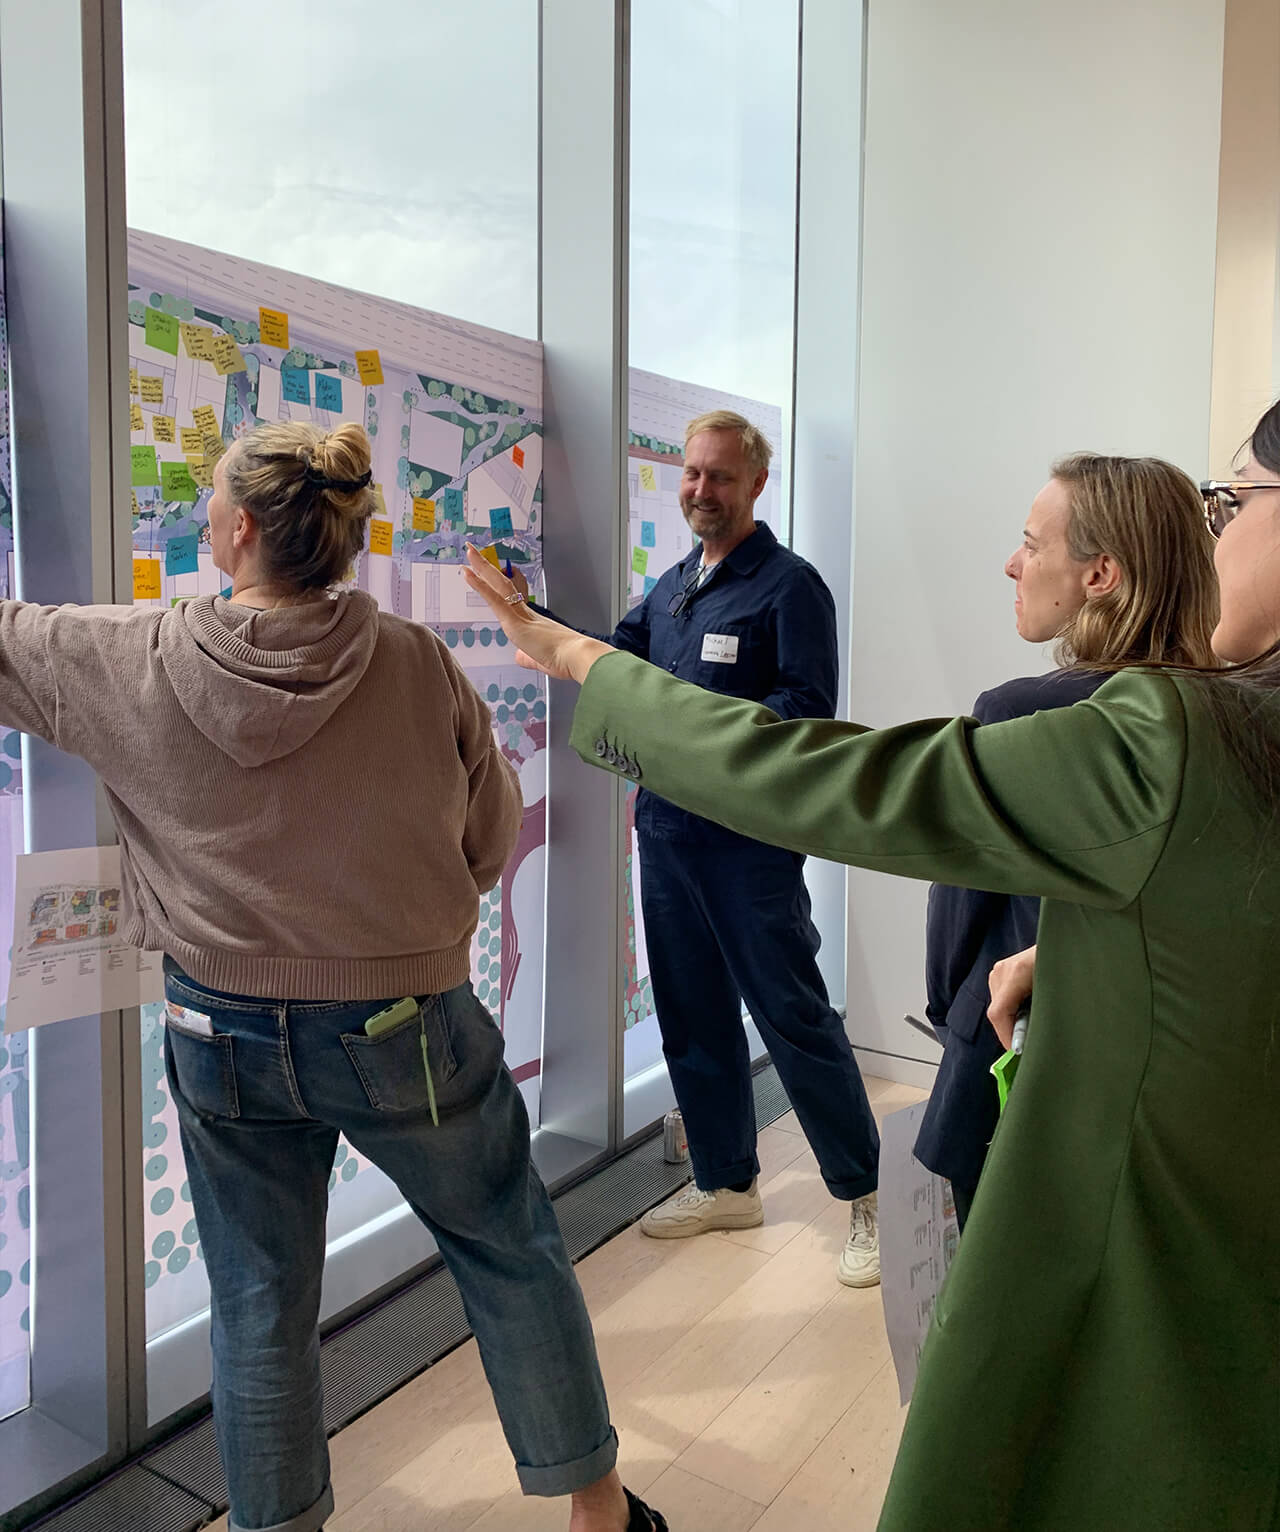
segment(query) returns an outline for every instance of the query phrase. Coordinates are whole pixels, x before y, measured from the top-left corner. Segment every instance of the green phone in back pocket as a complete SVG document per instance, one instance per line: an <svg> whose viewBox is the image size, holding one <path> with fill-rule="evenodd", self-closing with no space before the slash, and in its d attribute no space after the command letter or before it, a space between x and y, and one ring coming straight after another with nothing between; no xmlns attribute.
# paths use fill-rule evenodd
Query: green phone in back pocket
<svg viewBox="0 0 1280 1532"><path fill-rule="evenodd" d="M439 1121L433 1077L431 1072L425 1026L425 1016L417 1000L412 997L405 997L389 1007L376 1013L367 1019L364 1028L367 1036L375 1038L409 1020L416 1015L421 1015L420 1046L427 1088L428 1102L433 1125L439 1127Z"/></svg>

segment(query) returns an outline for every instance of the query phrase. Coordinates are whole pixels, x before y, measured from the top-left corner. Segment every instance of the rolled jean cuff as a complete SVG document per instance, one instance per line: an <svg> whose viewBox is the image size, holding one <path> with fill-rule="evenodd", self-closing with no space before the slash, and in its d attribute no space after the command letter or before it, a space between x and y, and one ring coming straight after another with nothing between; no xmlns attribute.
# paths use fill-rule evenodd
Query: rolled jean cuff
<svg viewBox="0 0 1280 1532"><path fill-rule="evenodd" d="M591 1453L582 1458L555 1466L535 1467L517 1463L516 1470L523 1494L547 1497L563 1496L585 1488L606 1476L614 1467L617 1459L618 1441L616 1431L611 1427L605 1441Z"/></svg>
<svg viewBox="0 0 1280 1532"><path fill-rule="evenodd" d="M322 1493L310 1507L288 1519L263 1528L247 1528L228 1517L228 1532L318 1532L334 1509L334 1498L331 1486L327 1485Z"/></svg>
<svg viewBox="0 0 1280 1532"><path fill-rule="evenodd" d="M824 1178L829 1191L835 1199L853 1202L878 1190L878 1170L858 1178L841 1181L835 1181Z"/></svg>

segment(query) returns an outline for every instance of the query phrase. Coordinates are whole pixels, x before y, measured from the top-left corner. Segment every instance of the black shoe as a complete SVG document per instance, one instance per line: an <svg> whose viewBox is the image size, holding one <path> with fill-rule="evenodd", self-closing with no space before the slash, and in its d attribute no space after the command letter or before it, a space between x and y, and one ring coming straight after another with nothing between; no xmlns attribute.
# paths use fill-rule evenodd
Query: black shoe
<svg viewBox="0 0 1280 1532"><path fill-rule="evenodd" d="M629 1490L624 1487L629 1513L627 1532L669 1532L668 1523L661 1513L649 1507Z"/></svg>

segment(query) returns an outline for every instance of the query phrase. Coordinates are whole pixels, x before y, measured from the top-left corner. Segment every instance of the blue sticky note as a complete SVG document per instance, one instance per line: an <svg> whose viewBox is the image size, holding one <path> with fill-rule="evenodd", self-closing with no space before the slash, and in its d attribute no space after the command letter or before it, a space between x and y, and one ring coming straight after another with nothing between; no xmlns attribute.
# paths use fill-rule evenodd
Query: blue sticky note
<svg viewBox="0 0 1280 1532"><path fill-rule="evenodd" d="M460 523L463 516L463 494L461 489L455 488L447 488L444 492L444 499L445 515L450 522Z"/></svg>
<svg viewBox="0 0 1280 1532"><path fill-rule="evenodd" d="M198 545L198 534L191 534L169 538L165 548L165 574L176 575L196 572L198 567L197 549Z"/></svg>
<svg viewBox="0 0 1280 1532"><path fill-rule="evenodd" d="M315 404L317 409L337 413L341 413L343 407L341 379L327 374L317 374L315 381Z"/></svg>
<svg viewBox="0 0 1280 1532"><path fill-rule="evenodd" d="M311 403L309 370L304 368L282 367L281 372L282 391L284 399L288 401L307 405Z"/></svg>
<svg viewBox="0 0 1280 1532"><path fill-rule="evenodd" d="M490 527L494 536L511 536L513 532L513 527L510 507L504 507L491 508L489 513Z"/></svg>
<svg viewBox="0 0 1280 1532"><path fill-rule="evenodd" d="M646 597L656 586L658 582L656 577L650 576L646 576L644 580L643 593Z"/></svg>
<svg viewBox="0 0 1280 1532"><path fill-rule="evenodd" d="M654 547L656 543L655 523L651 521L641 521L641 546L648 547Z"/></svg>

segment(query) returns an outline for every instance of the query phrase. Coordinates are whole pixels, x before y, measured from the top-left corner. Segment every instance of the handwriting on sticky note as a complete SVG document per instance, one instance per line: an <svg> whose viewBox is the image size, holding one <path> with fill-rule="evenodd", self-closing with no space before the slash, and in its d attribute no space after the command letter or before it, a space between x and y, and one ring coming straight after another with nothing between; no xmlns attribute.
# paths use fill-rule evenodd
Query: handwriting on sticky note
<svg viewBox="0 0 1280 1532"><path fill-rule="evenodd" d="M212 343L213 339L213 332L211 328L190 323L180 323L180 333L187 355L194 360L213 361Z"/></svg>
<svg viewBox="0 0 1280 1532"><path fill-rule="evenodd" d="M259 330L262 344L277 347L286 350L290 349L289 332L289 319L287 313L263 307L259 307Z"/></svg>
<svg viewBox="0 0 1280 1532"><path fill-rule="evenodd" d="M444 512L447 519L452 523L457 524L461 523L463 515L463 493L461 489L455 488L447 488L444 493Z"/></svg>
<svg viewBox="0 0 1280 1532"><path fill-rule="evenodd" d="M523 450L518 444L512 448L512 459L514 464L517 468L522 469L525 461L525 455Z"/></svg>
<svg viewBox="0 0 1280 1532"><path fill-rule="evenodd" d="M216 413L212 406L205 404L193 408L192 417L195 424L202 432L210 432L217 433L219 429Z"/></svg>
<svg viewBox="0 0 1280 1532"><path fill-rule="evenodd" d="M656 544L656 524L652 521L647 520L641 522L641 546L652 549Z"/></svg>
<svg viewBox="0 0 1280 1532"><path fill-rule="evenodd" d="M156 449L153 445L131 446L131 485L139 487L159 486L160 480L157 466Z"/></svg>
<svg viewBox="0 0 1280 1532"><path fill-rule="evenodd" d="M379 352L375 349L359 350L354 353L360 382L366 386L375 386L383 384L384 378Z"/></svg>
<svg viewBox="0 0 1280 1532"><path fill-rule="evenodd" d="M372 487L375 503L375 507L379 515L385 518L387 514L387 509L382 486L380 483L374 483Z"/></svg>
<svg viewBox="0 0 1280 1532"><path fill-rule="evenodd" d="M157 404L163 402L163 378L156 376L141 376L140 381L140 394L143 402Z"/></svg>
<svg viewBox="0 0 1280 1532"><path fill-rule="evenodd" d="M213 361L218 374L222 376L246 370L246 365L239 347L228 335L216 335L212 343Z"/></svg>
<svg viewBox="0 0 1280 1532"><path fill-rule="evenodd" d="M147 305L145 310L144 323L144 337L147 345L157 350L176 356L178 352L179 338L179 322L177 318Z"/></svg>
<svg viewBox="0 0 1280 1532"><path fill-rule="evenodd" d="M196 572L198 567L198 536L194 534L186 534L175 537L171 537L165 546L165 574L174 575Z"/></svg>
<svg viewBox="0 0 1280 1532"><path fill-rule="evenodd" d="M413 526L415 531L430 533L434 533L436 529L436 508L434 499L416 496L413 500Z"/></svg>
<svg viewBox="0 0 1280 1532"><path fill-rule="evenodd" d="M642 489L649 493L656 492L657 487L653 465L647 463L641 463L639 470L639 476Z"/></svg>
<svg viewBox="0 0 1280 1532"><path fill-rule="evenodd" d="M173 443L175 439L175 422L174 417L156 413L152 417L152 429L154 441L164 443Z"/></svg>
<svg viewBox="0 0 1280 1532"><path fill-rule="evenodd" d="M315 408L333 413L341 413L343 409L343 400L341 379L331 374L318 373L315 378Z"/></svg>
<svg viewBox="0 0 1280 1532"><path fill-rule="evenodd" d="M490 527L494 537L513 535L513 529L511 511L509 506L490 508L489 515Z"/></svg>
<svg viewBox="0 0 1280 1532"><path fill-rule="evenodd" d="M496 568L501 568L501 562L496 547L489 546L479 550L481 556L487 560Z"/></svg>
<svg viewBox="0 0 1280 1532"><path fill-rule="evenodd" d="M204 457L197 455L188 455L186 459L189 471L193 480L199 488L211 488L213 484L213 467Z"/></svg>
<svg viewBox="0 0 1280 1532"><path fill-rule="evenodd" d="M130 427L131 431L143 431L145 423L142 410L140 405L136 402L132 402L130 408Z"/></svg>
<svg viewBox="0 0 1280 1532"><path fill-rule="evenodd" d="M281 382L283 398L287 401L309 406L311 402L310 383L310 372L305 368L281 367Z"/></svg>
<svg viewBox="0 0 1280 1532"><path fill-rule="evenodd" d="M135 519L139 513L139 508L136 490L131 489L132 514Z"/></svg>
<svg viewBox="0 0 1280 1532"><path fill-rule="evenodd" d="M221 435L214 431L204 431L202 434L201 443L204 456L212 464L225 453L226 448Z"/></svg>
<svg viewBox="0 0 1280 1532"><path fill-rule="evenodd" d="M181 447L184 454L192 454L203 455L202 434L198 427L182 427L180 433Z"/></svg>
<svg viewBox="0 0 1280 1532"><path fill-rule="evenodd" d="M131 395L138 394L140 386L139 371L138 367L130 367L129 373L130 379L130 391Z"/></svg>
<svg viewBox="0 0 1280 1532"><path fill-rule="evenodd" d="M370 519L370 539L369 548L371 553L390 555L393 550L393 528L391 522L378 519Z"/></svg>
<svg viewBox="0 0 1280 1532"><path fill-rule="evenodd" d="M631 568L634 573L644 576L647 572L648 566L648 550L642 547L633 547Z"/></svg>
<svg viewBox="0 0 1280 1532"><path fill-rule="evenodd" d="M179 462L166 461L160 464L161 486L162 497L167 501L194 502L198 497L198 490L185 461Z"/></svg>
<svg viewBox="0 0 1280 1532"><path fill-rule="evenodd" d="M158 558L133 558L133 600L147 600L161 598L161 565Z"/></svg>

